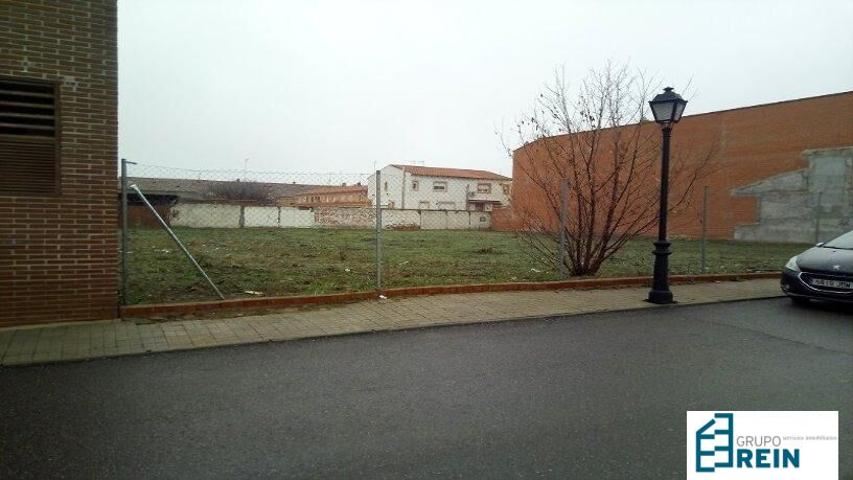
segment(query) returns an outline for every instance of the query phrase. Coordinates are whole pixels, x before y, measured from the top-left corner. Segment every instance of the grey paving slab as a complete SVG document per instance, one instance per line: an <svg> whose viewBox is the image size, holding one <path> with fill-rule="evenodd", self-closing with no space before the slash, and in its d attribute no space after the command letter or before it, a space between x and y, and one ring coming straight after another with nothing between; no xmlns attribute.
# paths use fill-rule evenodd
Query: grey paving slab
<svg viewBox="0 0 853 480"><path fill-rule="evenodd" d="M645 288L620 289L506 292L442 295L427 297L396 298L306 309L285 309L266 315L243 316L212 320L182 320L153 324L124 321L83 324L56 324L48 326L0 329L0 365L16 365L81 360L93 358L263 342L446 325L501 321L536 316L552 316L620 310L656 308L643 300L648 292ZM680 304L697 304L780 296L777 280L752 280L741 282L723 282L674 286L673 291Z"/></svg>

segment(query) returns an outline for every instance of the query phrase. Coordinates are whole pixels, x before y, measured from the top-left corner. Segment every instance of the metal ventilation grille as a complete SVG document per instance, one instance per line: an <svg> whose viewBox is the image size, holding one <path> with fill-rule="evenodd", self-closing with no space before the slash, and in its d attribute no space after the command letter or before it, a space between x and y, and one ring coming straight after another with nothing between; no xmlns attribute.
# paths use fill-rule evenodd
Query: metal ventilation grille
<svg viewBox="0 0 853 480"><path fill-rule="evenodd" d="M56 193L58 183L57 178L58 170L57 139L56 86L50 83L0 79L0 194L15 195L35 195Z"/></svg>

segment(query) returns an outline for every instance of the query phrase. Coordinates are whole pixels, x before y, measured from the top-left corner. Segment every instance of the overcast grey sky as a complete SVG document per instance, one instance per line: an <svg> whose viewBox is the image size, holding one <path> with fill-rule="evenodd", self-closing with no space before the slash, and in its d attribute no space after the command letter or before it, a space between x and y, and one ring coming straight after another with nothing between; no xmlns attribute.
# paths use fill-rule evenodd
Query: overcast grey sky
<svg viewBox="0 0 853 480"><path fill-rule="evenodd" d="M686 113L690 114L836 92L853 89L853 1L796 1L549 1L401 1L119 0L120 155L139 162L195 168L241 169L247 157L249 170L365 172L392 162L476 168L511 174L511 165L493 131L526 109L558 65L564 65L568 81L580 80L590 67L599 67L607 60L630 63L677 87L692 79L695 92Z"/></svg>

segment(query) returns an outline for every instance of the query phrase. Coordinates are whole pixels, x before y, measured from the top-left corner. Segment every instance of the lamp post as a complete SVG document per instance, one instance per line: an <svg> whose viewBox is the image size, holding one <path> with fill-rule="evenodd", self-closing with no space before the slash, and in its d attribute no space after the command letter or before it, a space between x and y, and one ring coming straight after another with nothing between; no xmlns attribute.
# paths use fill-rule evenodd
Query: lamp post
<svg viewBox="0 0 853 480"><path fill-rule="evenodd" d="M667 224L669 177L669 161L670 139L673 125L679 121L687 103L680 95L674 92L672 87L666 87L663 93L656 95L649 103L656 122L662 126L662 151L660 197L659 223L658 236L654 252L655 258L653 284L648 296L648 301L657 304L666 304L673 303L673 296L668 283L668 258L671 253L670 244L667 238Z"/></svg>

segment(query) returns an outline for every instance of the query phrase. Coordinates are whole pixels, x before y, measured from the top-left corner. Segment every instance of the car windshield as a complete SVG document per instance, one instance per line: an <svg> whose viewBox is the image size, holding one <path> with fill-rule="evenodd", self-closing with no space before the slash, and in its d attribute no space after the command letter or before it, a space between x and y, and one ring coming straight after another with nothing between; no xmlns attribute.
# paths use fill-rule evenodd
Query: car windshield
<svg viewBox="0 0 853 480"><path fill-rule="evenodd" d="M828 248L849 249L853 249L853 230L825 243L823 246Z"/></svg>

